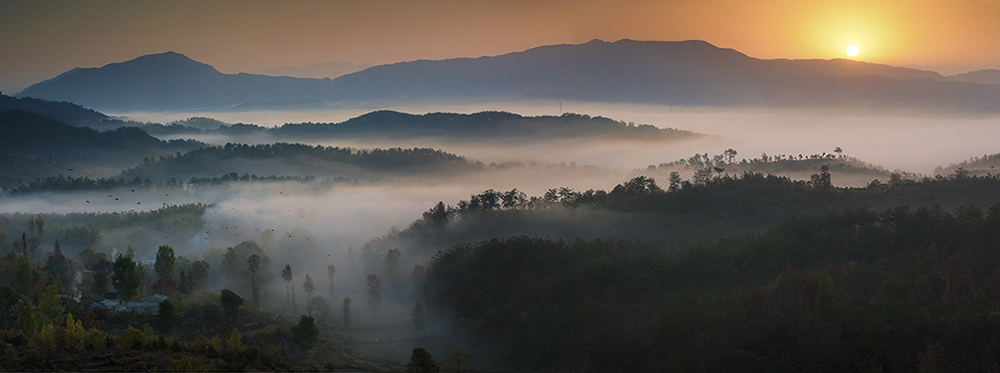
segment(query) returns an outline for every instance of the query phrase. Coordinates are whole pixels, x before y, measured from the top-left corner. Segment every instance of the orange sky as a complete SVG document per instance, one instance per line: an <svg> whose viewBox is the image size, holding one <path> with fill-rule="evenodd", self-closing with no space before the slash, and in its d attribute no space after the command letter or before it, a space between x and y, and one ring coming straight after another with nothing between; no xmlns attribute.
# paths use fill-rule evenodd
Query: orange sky
<svg viewBox="0 0 1000 373"><path fill-rule="evenodd" d="M846 58L845 48L852 43L861 48L860 60L936 70L946 74L1000 67L1000 0L686 0L670 1L622 0L494 0L172 1L0 1L0 90L10 93L75 67L93 67L172 49L229 73L329 61L379 64L409 60L496 55L548 44L581 43L597 38L610 41L626 38L642 40L674 40L701 39L760 58Z"/></svg>

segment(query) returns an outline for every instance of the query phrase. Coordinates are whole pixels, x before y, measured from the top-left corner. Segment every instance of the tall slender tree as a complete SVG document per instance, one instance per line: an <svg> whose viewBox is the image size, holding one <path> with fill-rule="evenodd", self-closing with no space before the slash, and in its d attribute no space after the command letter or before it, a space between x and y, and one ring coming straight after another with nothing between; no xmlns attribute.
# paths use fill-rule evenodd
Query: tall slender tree
<svg viewBox="0 0 1000 373"><path fill-rule="evenodd" d="M255 306L259 307L260 303L259 294L259 286L257 278L257 273L260 267L260 256L256 254L253 254L248 257L248 268L251 274L250 278L251 284L252 293L253 301Z"/></svg>
<svg viewBox="0 0 1000 373"><path fill-rule="evenodd" d="M289 264L286 264L285 268L282 270L281 275L286 284L286 307L290 306L294 308L294 299L292 294L293 288L290 283L294 280L292 269Z"/></svg>
<svg viewBox="0 0 1000 373"><path fill-rule="evenodd" d="M334 293L335 286L334 277L336 272L336 268L333 264L329 264L327 267L327 272L329 279L329 288L331 297Z"/></svg>
<svg viewBox="0 0 1000 373"><path fill-rule="evenodd" d="M311 301L312 297L312 293L315 289L315 285L313 280L309 274L305 274L305 280L303 283L303 288L307 295L307 305Z"/></svg>

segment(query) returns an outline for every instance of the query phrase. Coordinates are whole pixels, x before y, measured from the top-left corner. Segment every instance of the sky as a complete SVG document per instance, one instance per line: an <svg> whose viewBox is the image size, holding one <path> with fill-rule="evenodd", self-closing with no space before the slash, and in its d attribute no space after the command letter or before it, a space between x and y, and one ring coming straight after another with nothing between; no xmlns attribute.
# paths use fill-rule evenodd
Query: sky
<svg viewBox="0 0 1000 373"><path fill-rule="evenodd" d="M527 0L461 0L199 1L0 0L0 90L7 95L76 67L97 67L147 54L174 51L231 73L331 61L380 64L421 59L438 59L505 54L543 45L583 43L593 39L677 40L700 39L759 58L848 58L845 51L850 44L859 46L858 60L928 69L948 74L1000 67L1000 0Z"/></svg>

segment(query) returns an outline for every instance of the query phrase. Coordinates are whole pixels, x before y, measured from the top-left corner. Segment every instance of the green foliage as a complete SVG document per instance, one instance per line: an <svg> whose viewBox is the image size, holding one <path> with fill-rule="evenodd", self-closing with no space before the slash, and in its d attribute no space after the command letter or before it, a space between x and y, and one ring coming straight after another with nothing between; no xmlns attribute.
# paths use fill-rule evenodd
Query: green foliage
<svg viewBox="0 0 1000 373"><path fill-rule="evenodd" d="M15 323L15 328L21 331L25 335L29 337L33 336L39 328L38 318L35 312L34 306L30 299L26 295L22 295L17 305L17 319Z"/></svg>
<svg viewBox="0 0 1000 373"><path fill-rule="evenodd" d="M179 358L172 360L168 368L168 371L173 372L206 372L207 370L201 360L198 358L190 356L182 356Z"/></svg>
<svg viewBox="0 0 1000 373"><path fill-rule="evenodd" d="M127 300L131 299L137 295L143 279L143 269L134 261L134 252L130 249L125 255L119 254L115 257L113 265L113 273L110 280L118 292L118 296L122 299Z"/></svg>
<svg viewBox="0 0 1000 373"><path fill-rule="evenodd" d="M175 265L176 259L174 249L168 245L161 245L158 249L154 265L155 271L158 277L163 278L172 277L176 271L176 267Z"/></svg>
<svg viewBox="0 0 1000 373"><path fill-rule="evenodd" d="M299 322L291 327L291 339L296 345L304 351L312 349L319 335L319 328L315 325L313 317L304 315L302 315Z"/></svg>
<svg viewBox="0 0 1000 373"><path fill-rule="evenodd" d="M58 295L58 289L56 285L49 285L39 299L39 303L37 309L38 321L40 325L61 323L64 317L66 311L61 299Z"/></svg>
<svg viewBox="0 0 1000 373"><path fill-rule="evenodd" d="M410 361L407 365L407 373L440 373L441 369L431 355L426 349L418 347L413 350Z"/></svg>
<svg viewBox="0 0 1000 373"><path fill-rule="evenodd" d="M161 302L158 306L158 311L155 317L155 321L158 327L164 332L168 332L174 328L181 316L179 313L177 304L172 299L168 299Z"/></svg>
<svg viewBox="0 0 1000 373"><path fill-rule="evenodd" d="M238 315L239 308L243 304L244 300L243 298L228 289L223 289L220 294L220 305L223 311L223 314L228 321L235 322Z"/></svg>
<svg viewBox="0 0 1000 373"><path fill-rule="evenodd" d="M147 337L143 332L130 326L117 338L118 346L127 348L140 349L144 347L146 343Z"/></svg>
<svg viewBox="0 0 1000 373"><path fill-rule="evenodd" d="M460 348L455 347L452 352L445 356L444 362L441 368L442 373L459 373L468 371L467 365L468 359L468 354Z"/></svg>

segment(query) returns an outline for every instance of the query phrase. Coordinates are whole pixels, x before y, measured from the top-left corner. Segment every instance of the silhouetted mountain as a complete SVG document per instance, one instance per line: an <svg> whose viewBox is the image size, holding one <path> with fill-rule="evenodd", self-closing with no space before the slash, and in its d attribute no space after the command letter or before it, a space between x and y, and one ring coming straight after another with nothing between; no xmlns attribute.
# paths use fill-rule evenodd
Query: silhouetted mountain
<svg viewBox="0 0 1000 373"><path fill-rule="evenodd" d="M953 81L965 82L983 84L1000 84L1000 70L992 69L985 70L980 70L946 77L948 80Z"/></svg>
<svg viewBox="0 0 1000 373"><path fill-rule="evenodd" d="M749 57L735 50L719 48L704 41L663 42L623 40L612 43L595 40L585 44L545 46L495 57L467 58L438 61L417 61L378 66L333 80L340 99L479 97L574 99L597 101L697 105L762 104L785 101L784 96L797 97L799 90L817 83L830 84L817 78L879 76L895 80L912 79L942 79L937 73L845 60L762 60ZM821 91L839 88L830 86L808 91Z"/></svg>
<svg viewBox="0 0 1000 373"><path fill-rule="evenodd" d="M218 108L256 102L318 100L325 98L330 85L329 80L266 76L247 74L222 74L210 65L194 61L183 55L171 51L161 54L147 55L126 62L109 64L99 68L79 68L71 70L56 77L31 86L20 92L16 96L68 101L106 111L158 111Z"/></svg>
<svg viewBox="0 0 1000 373"><path fill-rule="evenodd" d="M584 44L545 46L499 56L416 61L377 66L330 80L221 74L213 68L175 53L151 55L97 69L76 69L32 86L16 95L66 100L105 110L180 110L229 108L238 110L296 108L331 103L369 102L412 103L441 99L470 102L496 100L542 99L702 106L707 105L846 106L877 107L889 106L948 107L1000 110L1000 87L949 80L934 72L847 60L763 60L701 41L668 42L623 40L612 43L596 40Z"/></svg>
<svg viewBox="0 0 1000 373"><path fill-rule="evenodd" d="M0 131L4 136L4 146L0 152L0 184L9 185L38 177L53 176L62 173L78 175L85 170L92 172L122 169L140 163L143 158L189 150L204 146L199 142L178 140L162 141L135 127L124 127L102 133L92 128L72 126L50 118L18 109L0 111Z"/></svg>
<svg viewBox="0 0 1000 373"><path fill-rule="evenodd" d="M329 62L316 63L301 67L291 67L287 66L273 69L267 69L252 71L251 74L256 74L274 76L286 76L304 78L335 78L347 74L363 70L372 66L371 64L363 64L357 65L349 62L337 61L327 61Z"/></svg>

